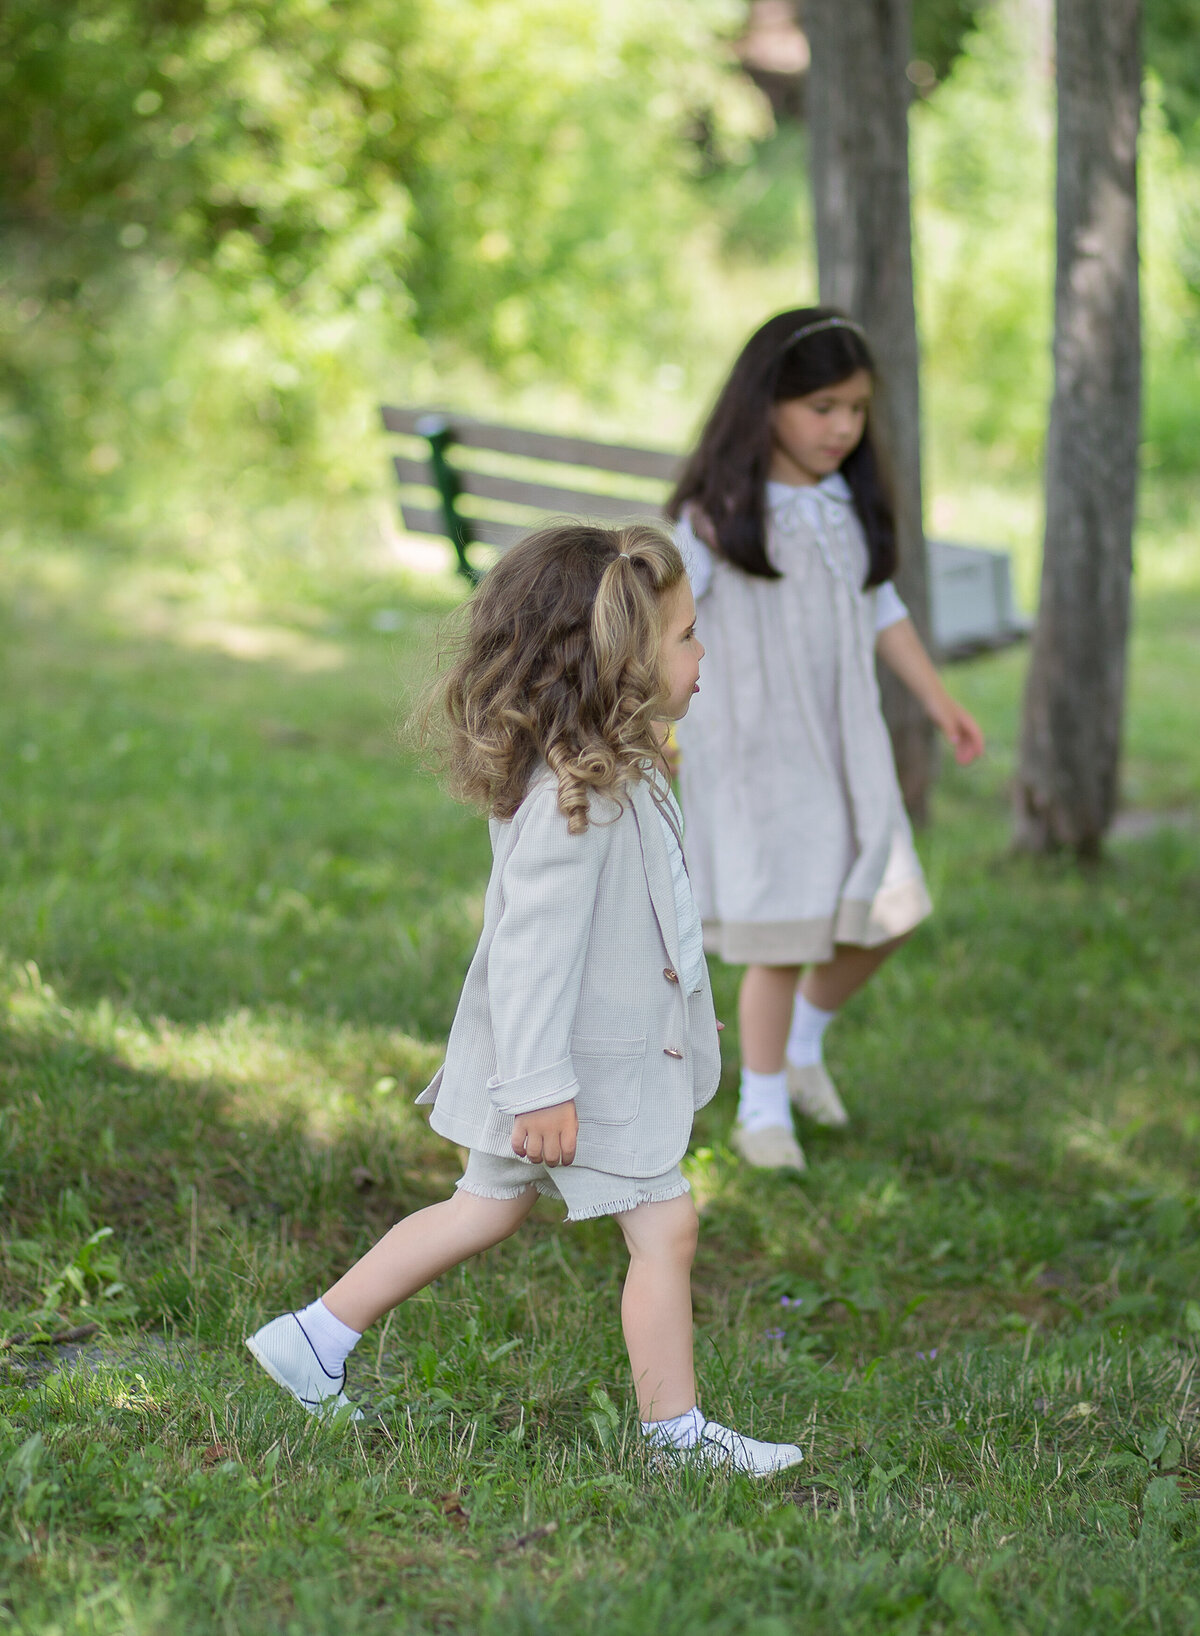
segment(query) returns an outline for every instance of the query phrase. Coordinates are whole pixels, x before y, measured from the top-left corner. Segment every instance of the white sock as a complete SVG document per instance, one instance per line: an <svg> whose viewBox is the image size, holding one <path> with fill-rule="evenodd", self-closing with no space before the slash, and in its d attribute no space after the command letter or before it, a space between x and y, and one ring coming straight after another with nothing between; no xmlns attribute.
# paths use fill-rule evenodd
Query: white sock
<svg viewBox="0 0 1200 1636"><path fill-rule="evenodd" d="M681 1415L670 1419L641 1423L642 1435L658 1446L671 1447L682 1450L690 1448L698 1442L706 1419L697 1405Z"/></svg>
<svg viewBox="0 0 1200 1636"><path fill-rule="evenodd" d="M774 1074L762 1074L743 1068L741 1074L737 1122L745 1130L751 1132L773 1127L793 1128L785 1070Z"/></svg>
<svg viewBox="0 0 1200 1636"><path fill-rule="evenodd" d="M333 1377L340 1373L349 1354L361 1338L361 1334L339 1320L319 1298L307 1307L295 1313L323 1369Z"/></svg>
<svg viewBox="0 0 1200 1636"><path fill-rule="evenodd" d="M812 1005L799 990L795 999L786 1052L787 1060L796 1066L809 1066L822 1062L822 1044L825 1031L836 1015L837 1011L826 1011Z"/></svg>

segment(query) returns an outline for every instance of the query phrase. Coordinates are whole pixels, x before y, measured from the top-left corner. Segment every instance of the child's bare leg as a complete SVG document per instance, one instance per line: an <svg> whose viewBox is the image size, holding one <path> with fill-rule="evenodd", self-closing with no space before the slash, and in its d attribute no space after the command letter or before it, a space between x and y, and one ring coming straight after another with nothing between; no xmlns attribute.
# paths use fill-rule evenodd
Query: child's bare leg
<svg viewBox="0 0 1200 1636"><path fill-rule="evenodd" d="M783 1070L785 1047L800 970L799 966L750 965L745 971L739 993L739 1027L743 1066L758 1074L776 1074Z"/></svg>
<svg viewBox="0 0 1200 1636"><path fill-rule="evenodd" d="M800 991L809 1003L827 1012L837 1011L864 985L889 956L905 942L909 933L870 948L857 945L837 944L832 960L811 966L800 985Z"/></svg>
<svg viewBox="0 0 1200 1636"><path fill-rule="evenodd" d="M750 965L745 972L739 992L739 1017L742 1057L737 1120L731 1143L750 1163L767 1168L805 1169L805 1158L795 1138L784 1064L784 1055L800 971L800 966Z"/></svg>
<svg viewBox="0 0 1200 1636"><path fill-rule="evenodd" d="M798 987L786 1044L786 1056L789 1094L797 1107L816 1123L832 1127L844 1127L850 1118L824 1065L823 1051L824 1035L846 1001L864 985L905 938L900 937L870 948L845 944L836 945L832 958L811 967Z"/></svg>
<svg viewBox="0 0 1200 1636"><path fill-rule="evenodd" d="M644 1422L668 1420L685 1413L696 1405L690 1278L699 1224L690 1194L641 1206L616 1216L631 1257L622 1299L622 1324L634 1380L640 1419Z"/></svg>
<svg viewBox="0 0 1200 1636"><path fill-rule="evenodd" d="M338 1319L360 1334L387 1312L441 1274L512 1235L526 1218L537 1196L532 1185L515 1199L501 1200L483 1198L460 1189L449 1199L421 1210L399 1222L321 1297L325 1307Z"/></svg>
<svg viewBox="0 0 1200 1636"><path fill-rule="evenodd" d="M759 1075L782 1072L797 987L809 1004L827 1013L836 1012L857 992L883 963L907 938L907 934L874 947L838 944L831 959L812 966L798 983L801 967L753 965L746 968L739 995L739 1019L743 1065Z"/></svg>

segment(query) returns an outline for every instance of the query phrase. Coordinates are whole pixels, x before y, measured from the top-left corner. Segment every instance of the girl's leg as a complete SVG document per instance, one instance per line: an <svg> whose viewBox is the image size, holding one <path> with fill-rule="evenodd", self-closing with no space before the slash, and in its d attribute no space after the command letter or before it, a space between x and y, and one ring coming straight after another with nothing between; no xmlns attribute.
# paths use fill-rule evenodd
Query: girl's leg
<svg viewBox="0 0 1200 1636"><path fill-rule="evenodd" d="M795 1138L784 1063L784 1052L800 968L795 966L750 965L745 972L739 994L739 1017L742 1058L737 1123L730 1141L737 1151L752 1164L762 1168L804 1170L807 1162Z"/></svg>
<svg viewBox="0 0 1200 1636"><path fill-rule="evenodd" d="M246 1338L247 1347L270 1376L312 1412L345 1409L353 1420L363 1418L344 1395L346 1360L367 1326L441 1273L512 1234L523 1221L537 1196L532 1185L515 1198L507 1200L484 1199L460 1189L448 1200L418 1212L393 1227L328 1293L301 1310L282 1314Z"/></svg>
<svg viewBox="0 0 1200 1636"><path fill-rule="evenodd" d="M832 959L809 968L800 986L800 991L810 1004L826 1012L835 1012L864 985L889 956L907 940L908 933L884 943L870 948L857 945L837 945Z"/></svg>
<svg viewBox="0 0 1200 1636"><path fill-rule="evenodd" d="M823 1061L823 1036L844 1003L864 985L890 954L906 940L903 936L878 946L836 945L832 959L812 966L797 989L786 1045L788 1092L796 1106L816 1123L831 1127L844 1127L850 1119Z"/></svg>
<svg viewBox="0 0 1200 1636"><path fill-rule="evenodd" d="M746 968L739 992L739 1025L743 1066L760 1075L778 1074L783 1071L785 1047L800 970L799 966L750 965Z"/></svg>
<svg viewBox="0 0 1200 1636"><path fill-rule="evenodd" d="M689 1454L705 1465L726 1466L760 1477L791 1467L804 1457L797 1445L760 1442L706 1419L698 1406L694 1370L690 1276L699 1223L689 1194L671 1200L639 1206L616 1216L631 1256L622 1302L622 1321L635 1384L642 1431L652 1446L666 1457L671 1453Z"/></svg>
<svg viewBox="0 0 1200 1636"><path fill-rule="evenodd" d="M622 1298L622 1323L642 1422L671 1420L696 1406L690 1277L697 1242L698 1222L692 1198L686 1194L674 1199L642 1205L616 1216L631 1257Z"/></svg>
<svg viewBox="0 0 1200 1636"><path fill-rule="evenodd" d="M359 1333L442 1273L511 1236L525 1219L537 1198L536 1189L531 1185L515 1199L500 1200L483 1198L458 1188L451 1198L416 1212L397 1224L320 1298L327 1309L340 1321Z"/></svg>
<svg viewBox="0 0 1200 1636"><path fill-rule="evenodd" d="M782 1071L801 967L753 965L746 968L739 995L739 1021L743 1064L756 1074L774 1074ZM832 959L810 967L799 986L799 991L811 1005L827 1013L835 1012L868 981L881 964L906 940L908 934L871 948L854 945L837 945Z"/></svg>
<svg viewBox="0 0 1200 1636"><path fill-rule="evenodd" d="M868 979L904 940L903 936L873 948L837 944L832 958L811 968L801 983L799 966L750 965L745 972L738 998L743 1066L734 1144L752 1163L769 1168L804 1169L805 1161L793 1134L791 1101L819 1123L838 1127L847 1123L847 1114L822 1062L822 1038L837 1011Z"/></svg>

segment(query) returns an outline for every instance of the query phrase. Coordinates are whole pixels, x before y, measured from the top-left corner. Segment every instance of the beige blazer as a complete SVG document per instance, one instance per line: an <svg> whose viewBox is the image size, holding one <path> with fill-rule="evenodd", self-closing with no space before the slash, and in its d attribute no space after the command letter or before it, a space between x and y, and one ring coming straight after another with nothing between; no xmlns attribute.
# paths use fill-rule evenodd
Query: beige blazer
<svg viewBox="0 0 1200 1636"><path fill-rule="evenodd" d="M556 782L548 772L536 779L512 820L491 822L493 858L481 939L468 971L442 1067L417 1103L433 1105L432 1128L461 1145L509 1157L514 1116L574 1098L579 1121L576 1164L627 1177L654 1177L678 1162L687 1148L694 1112L715 1095L721 1067L708 971L698 992L683 994L670 862L658 812L647 782L629 786L622 801L593 796L587 832L572 836L557 805Z"/></svg>

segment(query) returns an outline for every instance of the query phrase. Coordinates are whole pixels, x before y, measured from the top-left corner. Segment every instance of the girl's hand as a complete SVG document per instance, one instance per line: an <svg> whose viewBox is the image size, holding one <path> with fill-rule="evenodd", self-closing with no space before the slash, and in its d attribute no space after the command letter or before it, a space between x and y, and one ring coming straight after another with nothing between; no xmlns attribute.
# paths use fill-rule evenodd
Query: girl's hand
<svg viewBox="0 0 1200 1636"><path fill-rule="evenodd" d="M571 1164L575 1158L578 1126L578 1120L574 1100L565 1102L515 1117L511 1143L513 1151L517 1156L552 1167Z"/></svg>
<svg viewBox="0 0 1200 1636"><path fill-rule="evenodd" d="M969 713L948 694L910 619L906 617L884 628L876 637L876 652L922 704L929 716L949 741L959 765L968 765L984 752L984 740L982 731Z"/></svg>
<svg viewBox="0 0 1200 1636"><path fill-rule="evenodd" d="M985 743L982 730L967 710L947 695L940 708L934 716L935 723L952 746L958 765L967 766L983 754Z"/></svg>

